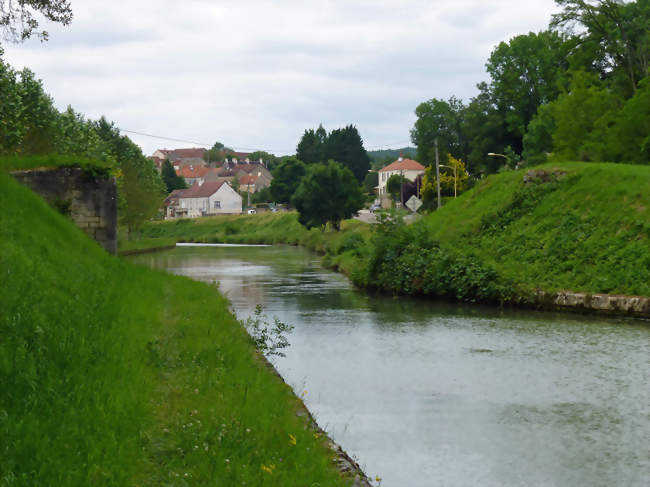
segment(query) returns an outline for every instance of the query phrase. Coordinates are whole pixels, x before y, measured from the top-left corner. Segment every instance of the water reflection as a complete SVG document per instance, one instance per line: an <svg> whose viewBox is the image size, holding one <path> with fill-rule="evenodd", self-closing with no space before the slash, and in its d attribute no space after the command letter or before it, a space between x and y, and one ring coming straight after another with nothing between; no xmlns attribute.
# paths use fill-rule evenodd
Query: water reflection
<svg viewBox="0 0 650 487"><path fill-rule="evenodd" d="M217 280L240 317L247 316L261 303L268 313L296 326L285 358L277 360L277 369L298 390L307 390L306 402L319 421L373 475L382 476L386 486L634 486L649 485L650 449L649 327L637 322L560 314L518 311L371 295L355 290L344 277L321 268L315 255L292 247L263 248L185 248L163 253L138 256L132 260L210 282Z"/></svg>

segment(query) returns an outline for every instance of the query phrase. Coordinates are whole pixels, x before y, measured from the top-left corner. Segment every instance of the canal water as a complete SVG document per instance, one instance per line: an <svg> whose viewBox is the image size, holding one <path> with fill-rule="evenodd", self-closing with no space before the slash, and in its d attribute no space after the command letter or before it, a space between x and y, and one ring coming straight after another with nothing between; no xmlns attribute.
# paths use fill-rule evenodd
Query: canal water
<svg viewBox="0 0 650 487"><path fill-rule="evenodd" d="M277 369L303 398L321 426L373 477L382 477L381 486L545 486L650 486L650 324L638 321L529 311L512 311L369 294L354 288L344 276L321 267L318 256L297 247L187 247L129 258L133 261L220 285L240 319L250 316L259 303L269 317L276 316L295 327L285 357L273 360Z"/></svg>

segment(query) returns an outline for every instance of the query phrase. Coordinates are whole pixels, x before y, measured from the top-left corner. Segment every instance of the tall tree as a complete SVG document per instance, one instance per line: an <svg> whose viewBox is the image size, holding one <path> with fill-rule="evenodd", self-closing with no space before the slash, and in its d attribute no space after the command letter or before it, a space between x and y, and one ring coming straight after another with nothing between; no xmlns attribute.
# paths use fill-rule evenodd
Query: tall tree
<svg viewBox="0 0 650 487"><path fill-rule="evenodd" d="M292 199L293 206L298 210L300 223L308 228L317 227L324 228L328 222L336 231L340 230L340 221L351 217L363 206L364 198L356 179L350 169L330 160L327 164L312 164L307 166L307 171L295 193Z"/></svg>
<svg viewBox="0 0 650 487"><path fill-rule="evenodd" d="M563 8L562 12L552 16L551 27L575 35L578 41L578 54L584 58L585 51L589 53L590 66L581 66L588 69L598 69L602 79L610 79L613 83L621 86L624 97L631 97L636 91L639 81L647 76L650 60L650 2L646 0L623 2L619 0L598 0L594 1L578 0L556 0L556 4ZM576 26L580 27L579 32L574 31Z"/></svg>
<svg viewBox="0 0 650 487"><path fill-rule="evenodd" d="M38 31L39 27L38 17L42 16L47 20L67 25L72 21L73 16L69 1L65 0L0 0L0 29L1 37L11 42L22 42L35 35L43 41L48 40L48 31Z"/></svg>
<svg viewBox="0 0 650 487"><path fill-rule="evenodd" d="M491 152L502 152L507 146L512 144L512 139L507 130L504 118L494 104L486 83L478 83L479 94L472 99L464 111L463 124L463 132L469 146L469 152L467 158L467 168L472 174L485 173L490 174L496 172L501 164L493 157L486 155Z"/></svg>
<svg viewBox="0 0 650 487"><path fill-rule="evenodd" d="M297 146L297 150L296 157L303 162L307 164L316 163L321 163L325 161L325 146L327 138L327 134L321 123L317 130L311 129L306 130Z"/></svg>
<svg viewBox="0 0 650 487"><path fill-rule="evenodd" d="M270 192L272 199L276 202L285 203L289 203L306 172L306 167L301 161L295 158L286 158L273 170L273 178L270 187Z"/></svg>
<svg viewBox="0 0 650 487"><path fill-rule="evenodd" d="M363 145L363 142L357 129L353 125L349 125L341 129L332 130L328 136L325 143L325 154L328 160L331 159L336 161L350 169L357 179L360 184L363 181L370 167L370 159Z"/></svg>
<svg viewBox="0 0 650 487"><path fill-rule="evenodd" d="M523 146L522 140L528 125L540 105L554 100L559 93L558 81L568 67L568 56L570 45L561 34L551 31L544 31L537 34L531 33L514 37L508 43L502 42L493 50L486 65L490 77L489 92L496 108L503 116L508 131L513 137L511 144L516 151L520 153Z"/></svg>
<svg viewBox="0 0 650 487"><path fill-rule="evenodd" d="M183 189L188 187L184 178L176 173L169 159L165 159L162 165L161 170L161 177L166 187L166 191L168 194L177 189Z"/></svg>
<svg viewBox="0 0 650 487"><path fill-rule="evenodd" d="M95 123L97 133L110 147L111 155L115 158L118 171L118 200L119 218L127 226L129 233L129 238L138 232L141 225L156 214L162 203L165 191L165 186L152 161L143 156L140 148L127 137L120 134L117 128L103 117Z"/></svg>
<svg viewBox="0 0 650 487"><path fill-rule="evenodd" d="M463 133L463 120L465 106L461 100L453 96L447 101L434 98L418 105L415 111L417 119L411 132L411 140L417 147L417 156L419 161L425 165L431 164L435 161L434 151L434 139L438 139L439 154L450 153L457 157L465 158L468 150L467 140Z"/></svg>

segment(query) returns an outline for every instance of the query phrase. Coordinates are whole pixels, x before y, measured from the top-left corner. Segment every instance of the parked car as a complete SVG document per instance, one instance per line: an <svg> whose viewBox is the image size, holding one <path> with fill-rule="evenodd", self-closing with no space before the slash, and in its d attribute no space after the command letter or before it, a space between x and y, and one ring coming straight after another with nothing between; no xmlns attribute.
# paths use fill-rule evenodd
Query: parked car
<svg viewBox="0 0 650 487"><path fill-rule="evenodd" d="M255 214L258 212L254 209L249 209L247 213L250 214Z"/></svg>

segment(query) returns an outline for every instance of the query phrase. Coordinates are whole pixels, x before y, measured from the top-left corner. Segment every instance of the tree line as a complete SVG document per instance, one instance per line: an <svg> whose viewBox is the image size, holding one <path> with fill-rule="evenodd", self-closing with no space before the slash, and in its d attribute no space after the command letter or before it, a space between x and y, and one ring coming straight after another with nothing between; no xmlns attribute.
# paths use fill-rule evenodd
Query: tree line
<svg viewBox="0 0 650 487"><path fill-rule="evenodd" d="M142 223L155 215L162 204L165 192L165 186L152 161L146 158L139 147L126 136L121 134L114 124L102 117L98 120L90 120L70 107L61 112L56 109L52 99L44 90L42 84L28 68L17 72L2 59L0 50L0 130L0 155L17 156L24 155L55 154L75 156L107 162L113 169L118 187L118 212L121 223L126 226L130 234L137 232Z"/></svg>
<svg viewBox="0 0 650 487"><path fill-rule="evenodd" d="M316 129L306 129L296 148L296 157L284 157L274 170L270 190L270 197L277 202L291 204L299 213L299 222L308 228L317 227L323 228L329 223L333 229L339 230L341 220L352 217L365 204L365 197L360 184L365 179L370 167L370 159L363 146L363 142L357 128L351 125L328 132L321 125Z"/></svg>
<svg viewBox="0 0 650 487"><path fill-rule="evenodd" d="M528 165L557 160L603 161L647 164L650 160L650 81L648 77L648 62L650 58L650 2L646 0L627 2L612 0L555 0L562 12L552 16L548 30L517 36L496 46L485 65L491 81L477 84L479 93L467 102L453 96L446 100L433 98L416 107L417 120L411 132L412 141L417 145L419 161L426 165L434 162L434 139L438 139L441 153L466 162L467 169L474 175L495 172L507 162L513 167L522 157Z"/></svg>

